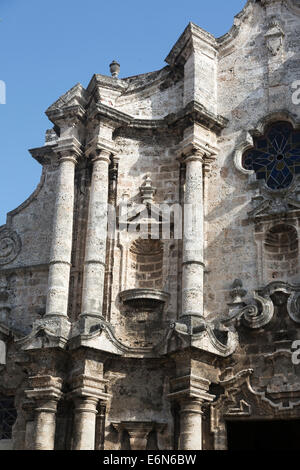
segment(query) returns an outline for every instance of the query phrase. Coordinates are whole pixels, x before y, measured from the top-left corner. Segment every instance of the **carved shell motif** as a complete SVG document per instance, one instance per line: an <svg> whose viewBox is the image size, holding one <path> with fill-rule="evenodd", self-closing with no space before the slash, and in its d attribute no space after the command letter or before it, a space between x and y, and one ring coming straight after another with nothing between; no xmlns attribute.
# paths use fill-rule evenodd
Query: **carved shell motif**
<svg viewBox="0 0 300 470"><path fill-rule="evenodd" d="M19 235L14 231L10 229L6 228L2 228L0 231L0 266L7 264L14 260L20 252L21 248L21 241Z"/></svg>

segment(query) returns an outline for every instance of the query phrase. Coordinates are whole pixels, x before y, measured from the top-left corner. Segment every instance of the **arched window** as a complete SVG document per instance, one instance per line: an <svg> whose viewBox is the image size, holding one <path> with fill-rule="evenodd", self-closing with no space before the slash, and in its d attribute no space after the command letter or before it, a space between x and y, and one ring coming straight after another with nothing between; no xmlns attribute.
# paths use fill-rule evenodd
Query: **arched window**
<svg viewBox="0 0 300 470"><path fill-rule="evenodd" d="M243 156L242 163L245 169L254 171L258 180L263 179L269 188L274 189L282 189L288 187L292 182L295 175L300 174L300 131L294 130L291 124L287 122L277 122L268 128L264 136L254 137L254 147L246 151Z"/></svg>

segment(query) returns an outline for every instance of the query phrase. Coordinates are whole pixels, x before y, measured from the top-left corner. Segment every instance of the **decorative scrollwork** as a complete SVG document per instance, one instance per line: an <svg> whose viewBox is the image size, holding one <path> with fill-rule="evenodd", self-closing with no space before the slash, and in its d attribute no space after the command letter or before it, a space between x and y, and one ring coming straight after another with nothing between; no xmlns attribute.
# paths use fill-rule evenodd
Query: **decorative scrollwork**
<svg viewBox="0 0 300 470"><path fill-rule="evenodd" d="M297 292L292 293L288 300L287 305L287 310L289 315L291 319L297 323L300 323L300 291L295 291Z"/></svg>
<svg viewBox="0 0 300 470"><path fill-rule="evenodd" d="M21 241L19 235L14 231L10 229L6 228L2 228L0 231L0 265L4 265L9 263L17 257L20 252L21 248Z"/></svg>
<svg viewBox="0 0 300 470"><path fill-rule="evenodd" d="M262 297L255 293L254 293L253 297L257 304L259 304L260 308L254 304L247 305L242 311L242 320L244 324L248 327L252 329L257 329L261 328L270 322L273 316L274 312L274 308L273 303L271 299Z"/></svg>

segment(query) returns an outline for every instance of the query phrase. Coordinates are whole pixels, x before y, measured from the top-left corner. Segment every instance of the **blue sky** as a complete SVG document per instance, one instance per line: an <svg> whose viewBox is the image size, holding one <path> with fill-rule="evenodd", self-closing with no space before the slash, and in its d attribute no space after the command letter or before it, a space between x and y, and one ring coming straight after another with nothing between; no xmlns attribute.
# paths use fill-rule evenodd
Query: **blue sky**
<svg viewBox="0 0 300 470"><path fill-rule="evenodd" d="M52 0L48 2L37 0L0 0L0 41L2 46L0 56L0 79L6 83L6 104L0 104L0 225L6 222L6 213L19 205L32 193L39 181L41 172L41 166L31 158L28 149L43 146L45 130L52 127L44 113L48 106L79 81L85 88L94 73L109 74L109 64L113 59L121 63L120 78L157 70L165 66L164 59L190 20L218 37L226 33L232 26L234 16L245 6L246 0L154 0L149 1L127 0L104 1L100 0Z"/></svg>

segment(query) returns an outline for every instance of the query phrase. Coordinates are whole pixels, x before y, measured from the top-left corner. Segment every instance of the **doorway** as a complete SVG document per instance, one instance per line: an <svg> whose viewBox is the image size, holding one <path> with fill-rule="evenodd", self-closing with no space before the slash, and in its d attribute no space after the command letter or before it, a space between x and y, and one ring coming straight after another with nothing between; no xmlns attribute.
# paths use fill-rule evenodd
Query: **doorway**
<svg viewBox="0 0 300 470"><path fill-rule="evenodd" d="M228 450L300 450L300 441L299 436L300 420L276 420L254 421L226 421L228 446Z"/></svg>

